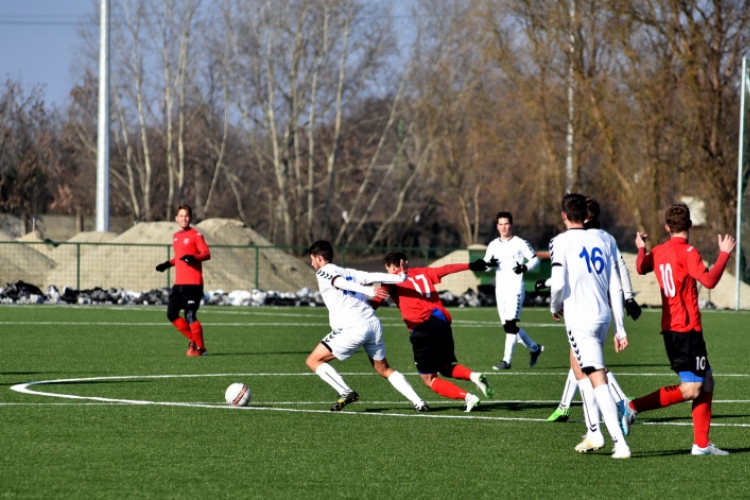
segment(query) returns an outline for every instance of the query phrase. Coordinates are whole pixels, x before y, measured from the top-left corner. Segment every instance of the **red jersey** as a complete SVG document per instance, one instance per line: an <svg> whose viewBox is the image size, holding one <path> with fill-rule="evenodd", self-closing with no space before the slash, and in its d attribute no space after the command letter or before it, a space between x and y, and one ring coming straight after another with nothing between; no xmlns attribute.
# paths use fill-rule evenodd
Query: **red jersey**
<svg viewBox="0 0 750 500"><path fill-rule="evenodd" d="M686 238L672 236L670 240L653 248L650 254L646 254L644 247L639 249L636 265L638 274L644 275L654 270L662 293L662 331L687 332L693 330L702 332L701 315L698 305L698 295L697 282L710 289L714 288L719 281L725 269L729 256L727 252L721 252L713 268L709 271L704 264L698 250L689 244Z"/></svg>
<svg viewBox="0 0 750 500"><path fill-rule="evenodd" d="M175 285L203 285L202 266L202 262L210 259L210 251L202 235L196 229L192 227L186 230L181 230L174 234L173 239L173 249L175 257L170 260L170 263L175 266ZM188 264L180 259L186 255L192 255L196 257L196 262Z"/></svg>
<svg viewBox="0 0 750 500"><path fill-rule="evenodd" d="M407 273L407 279L401 283L388 286L390 296L399 308L406 325L410 331L415 327L429 319L434 309L439 309L451 324L452 318L443 305L435 288L435 284L439 284L444 276L469 269L468 264L450 264L434 268L429 267L415 268L410 268Z"/></svg>

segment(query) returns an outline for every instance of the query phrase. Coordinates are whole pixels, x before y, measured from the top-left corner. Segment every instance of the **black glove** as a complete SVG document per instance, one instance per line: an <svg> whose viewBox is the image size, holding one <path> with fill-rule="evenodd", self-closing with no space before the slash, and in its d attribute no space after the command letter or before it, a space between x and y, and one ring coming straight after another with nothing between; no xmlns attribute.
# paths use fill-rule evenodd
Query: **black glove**
<svg viewBox="0 0 750 500"><path fill-rule="evenodd" d="M631 317L634 320L638 320L641 315L642 311L641 307L637 303L633 298L625 300L625 307L627 315Z"/></svg>
<svg viewBox="0 0 750 500"><path fill-rule="evenodd" d="M188 254L181 257L181 260L189 264L192 263L197 262L197 260L195 256L190 254Z"/></svg>
<svg viewBox="0 0 750 500"><path fill-rule="evenodd" d="M487 261L487 266L489 267L496 268L498 267L499 263L498 259L496 257L492 257L488 263Z"/></svg>
<svg viewBox="0 0 750 500"><path fill-rule="evenodd" d="M535 291L538 292L544 289L549 288L546 283L547 279L541 279L543 280L538 280L535 284Z"/></svg>
<svg viewBox="0 0 750 500"><path fill-rule="evenodd" d="M169 268L173 266L172 265L169 260L159 264L155 267L156 271L161 272L163 272Z"/></svg>
<svg viewBox="0 0 750 500"><path fill-rule="evenodd" d="M473 262L469 264L469 269L473 271L485 271L487 267L487 263L483 260L482 259L478 259Z"/></svg>
<svg viewBox="0 0 750 500"><path fill-rule="evenodd" d="M525 264L517 263L513 270L516 274L521 274L527 271L528 269L526 265Z"/></svg>

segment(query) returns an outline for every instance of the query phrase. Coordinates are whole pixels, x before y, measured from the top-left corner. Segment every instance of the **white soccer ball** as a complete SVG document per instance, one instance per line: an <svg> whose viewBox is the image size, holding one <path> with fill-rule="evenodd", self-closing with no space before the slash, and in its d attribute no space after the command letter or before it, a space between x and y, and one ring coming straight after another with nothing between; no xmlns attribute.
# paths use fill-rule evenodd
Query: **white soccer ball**
<svg viewBox="0 0 750 500"><path fill-rule="evenodd" d="M227 389L225 393L225 398L226 402L233 406L246 406L251 398L251 390L243 383L232 383Z"/></svg>

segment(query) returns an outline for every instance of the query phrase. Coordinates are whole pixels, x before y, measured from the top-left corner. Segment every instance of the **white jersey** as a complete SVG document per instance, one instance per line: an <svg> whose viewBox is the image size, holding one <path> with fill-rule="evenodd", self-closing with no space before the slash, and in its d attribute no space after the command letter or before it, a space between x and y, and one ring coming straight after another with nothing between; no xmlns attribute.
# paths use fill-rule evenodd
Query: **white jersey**
<svg viewBox="0 0 750 500"><path fill-rule="evenodd" d="M615 257L615 263L617 267L617 273L619 277L625 299L633 299L634 295L632 283L624 260L615 239L611 234L600 228L592 228L586 230L595 232L606 242L607 242L612 250L612 253Z"/></svg>
<svg viewBox="0 0 750 500"><path fill-rule="evenodd" d="M329 312L329 320L331 328L335 331L365 323L377 318L373 309L367 302L367 297L362 293L344 290L334 287L333 282L335 278L353 281L361 286L367 283L367 273L347 268L342 268L331 263L327 263L317 271L316 275L320 292Z"/></svg>
<svg viewBox="0 0 750 500"><path fill-rule="evenodd" d="M523 273L517 274L512 270L519 264L526 264L529 271L534 269L538 266L539 260L529 243L525 240L516 236L514 236L507 240L497 238L490 242L487 248L484 259L487 262L494 258L498 260L498 265L496 269L496 289L502 288L504 293L515 294L524 290Z"/></svg>
<svg viewBox="0 0 750 500"><path fill-rule="evenodd" d="M550 311L556 313L562 310L567 327L609 323L610 319L609 295L612 302L612 310L615 317L616 331L624 333L622 290L612 249L609 243L602 238L598 231L594 231L575 228L559 235L550 242L550 254L552 266Z"/></svg>

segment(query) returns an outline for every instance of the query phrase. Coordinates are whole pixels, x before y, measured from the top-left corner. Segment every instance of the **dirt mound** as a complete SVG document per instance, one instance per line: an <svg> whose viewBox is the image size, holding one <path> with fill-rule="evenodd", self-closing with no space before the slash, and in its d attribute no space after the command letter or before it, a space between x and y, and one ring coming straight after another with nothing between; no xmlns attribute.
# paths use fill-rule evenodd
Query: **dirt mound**
<svg viewBox="0 0 750 500"><path fill-rule="evenodd" d="M44 282L48 274L55 266L54 261L47 257L47 245L40 243L26 244L17 242L14 238L3 232L0 232L0 287L9 282L23 281L28 283L39 284Z"/></svg>
<svg viewBox="0 0 750 500"><path fill-rule="evenodd" d="M67 244L61 245L54 251L58 266L50 275L45 285L54 284L60 288L67 285L80 289L99 287L143 291L172 285L174 274L173 268L162 274L155 271L155 265L172 257L172 238L178 227L174 222L156 222L152 223L140 223L113 239L103 236L90 236L81 238L100 240L97 245L80 245L80 256L76 254L76 245ZM212 257L210 261L203 263L205 290L220 289L226 291L255 289L257 268L258 286L262 290L296 291L302 288L316 286L314 271L298 259L280 250L255 248L259 246L272 245L269 241L237 221L222 219L209 219L195 226L204 237L211 250ZM75 270L80 259L80 273Z"/></svg>

